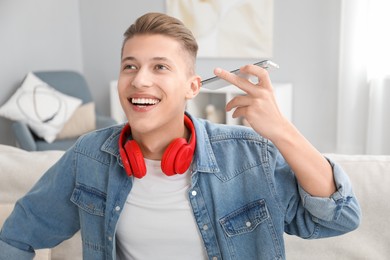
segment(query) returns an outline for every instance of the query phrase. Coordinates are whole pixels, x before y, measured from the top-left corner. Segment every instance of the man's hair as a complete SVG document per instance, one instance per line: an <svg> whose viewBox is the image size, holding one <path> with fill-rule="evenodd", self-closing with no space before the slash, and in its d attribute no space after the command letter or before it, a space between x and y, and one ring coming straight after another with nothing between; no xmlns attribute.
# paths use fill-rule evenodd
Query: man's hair
<svg viewBox="0 0 390 260"><path fill-rule="evenodd" d="M198 45L195 38L190 30L179 20L175 18L162 13L148 13L138 18L124 33L124 38L122 46L121 55L123 55L123 49L126 41L137 35L148 35L158 34L166 36L171 38L177 41L182 47L182 49L188 53L191 59L190 68L193 73L194 67L198 49Z"/></svg>

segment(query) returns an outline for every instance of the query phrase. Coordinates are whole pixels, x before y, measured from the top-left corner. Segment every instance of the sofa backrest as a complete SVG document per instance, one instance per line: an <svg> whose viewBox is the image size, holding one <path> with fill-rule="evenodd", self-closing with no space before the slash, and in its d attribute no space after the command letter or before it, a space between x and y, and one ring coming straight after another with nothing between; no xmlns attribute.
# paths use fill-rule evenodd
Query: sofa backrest
<svg viewBox="0 0 390 260"><path fill-rule="evenodd" d="M93 101L91 93L88 85L83 75L78 72L74 71L62 70L56 71L35 71L33 72L36 76L49 85L62 93L82 99L84 105L85 104Z"/></svg>

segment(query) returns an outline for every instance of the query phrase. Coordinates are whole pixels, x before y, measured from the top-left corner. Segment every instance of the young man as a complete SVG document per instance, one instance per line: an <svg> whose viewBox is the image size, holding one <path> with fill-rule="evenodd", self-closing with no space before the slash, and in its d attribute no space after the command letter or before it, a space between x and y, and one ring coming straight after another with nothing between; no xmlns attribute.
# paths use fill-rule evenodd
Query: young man
<svg viewBox="0 0 390 260"><path fill-rule="evenodd" d="M234 98L226 106L226 110L234 110L233 117L243 116L252 127L218 125L193 117L185 112L186 101L195 97L201 88L201 78L195 74L197 43L189 30L179 21L163 14L149 13L139 18L125 33L118 85L120 100L128 120L127 124L96 131L82 137L41 179L27 195L18 202L13 212L4 225L0 235L0 259L31 259L34 249L55 246L81 229L84 259L285 259L283 236L284 232L306 238L318 238L339 235L355 229L359 224L360 210L347 176L338 165L324 158L279 111L272 90L272 85L266 70L252 65L242 67L241 72L258 77L257 85L217 67L215 74L245 91L247 95Z"/></svg>

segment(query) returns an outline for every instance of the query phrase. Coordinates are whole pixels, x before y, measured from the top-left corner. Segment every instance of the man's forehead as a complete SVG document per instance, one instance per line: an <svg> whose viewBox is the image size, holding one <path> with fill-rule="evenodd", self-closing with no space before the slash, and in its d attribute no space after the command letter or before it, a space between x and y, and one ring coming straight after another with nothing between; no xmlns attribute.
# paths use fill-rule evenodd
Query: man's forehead
<svg viewBox="0 0 390 260"><path fill-rule="evenodd" d="M128 57L132 57L137 59L141 58L151 60L151 59L163 61L164 59L167 61L171 60L171 61L179 59L187 59L186 51L184 49L177 40L173 39L169 37L157 35L152 35L150 36L135 36L127 40L124 44L122 52L122 59Z"/></svg>
<svg viewBox="0 0 390 260"><path fill-rule="evenodd" d="M153 57L164 57L169 56L172 54L176 54L182 55L181 50L182 52L183 48L178 41L169 37L161 35L137 35L130 38L124 43L123 50L123 56L137 56L132 53L140 53L147 54Z"/></svg>
<svg viewBox="0 0 390 260"><path fill-rule="evenodd" d="M167 36L159 34L142 34L138 35L135 35L132 37L126 40L125 45L129 45L133 47L143 47L156 44L157 45L162 45L165 47L170 47L174 48L180 46L181 46L181 44L177 39ZM138 45L139 43L140 42L144 43L142 45ZM132 46L133 44L138 46Z"/></svg>

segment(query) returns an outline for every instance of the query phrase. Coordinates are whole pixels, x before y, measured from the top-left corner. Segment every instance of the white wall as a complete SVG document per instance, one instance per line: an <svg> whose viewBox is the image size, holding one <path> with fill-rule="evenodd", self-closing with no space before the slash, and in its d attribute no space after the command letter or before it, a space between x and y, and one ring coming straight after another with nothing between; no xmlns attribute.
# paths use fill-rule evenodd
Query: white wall
<svg viewBox="0 0 390 260"><path fill-rule="evenodd" d="M80 0L82 45L84 64L84 72L90 84L94 89L94 98L97 103L97 109L102 113L109 115L109 101L108 97L109 91L109 82L114 79L117 79L119 73L120 59L120 53L123 34L130 24L134 22L137 17L147 12L164 12L164 0L147 0L139 1L117 0L113 1L97 0Z"/></svg>
<svg viewBox="0 0 390 260"><path fill-rule="evenodd" d="M336 115L339 27L341 3L337 0L293 0L289 1L274 0L274 60L282 67L272 73L273 82L291 82L294 86L294 109L293 113L294 123L313 144L325 153L335 151L336 135ZM26 14L18 18L10 15L3 21L3 0L0 4L0 31L3 39L2 29L7 28L9 37L12 33L19 30L33 38L33 28L43 24L47 34L69 22L72 29L67 30L62 40L71 45L65 55L60 56L60 64L52 62L33 63L33 65L54 68L61 66L69 66L83 71L91 87L98 111L109 115L109 82L118 75L122 35L125 30L137 17L146 12L152 11L165 12L165 0L149 0L139 1L117 0L113 1L97 0L82 0L62 1L36 0L29 3L34 9L37 4L41 6L40 15ZM0 92L0 102L4 102L16 87L17 83L24 75L28 68L15 59L29 59L34 55L30 52L37 49L41 52L49 47L28 46L29 50L24 56L18 54L19 48L13 50L14 55L6 55L14 68L5 80L0 75L0 85L6 84L7 93ZM197 69L199 74L204 77L211 76L212 70L215 66L221 66L229 70L255 60L233 59L198 59ZM0 143L9 143L9 126L0 121ZM16 16L18 8L22 8L29 1L7 0L8 5L14 8L13 12ZM60 13L48 23L44 23L46 13L61 9ZM8 43L15 46L15 42L27 39L23 35L17 34ZM52 44L59 40L45 34L43 38L52 43L47 45L55 48ZM37 55L42 60L54 58L41 53ZM0 53L9 52L0 41ZM31 26L27 28L21 25L20 19ZM0 68L1 74L7 65L1 63ZM20 23L16 29L11 29L14 22ZM79 36L81 30L81 41ZM2 133L8 131L7 135Z"/></svg>
<svg viewBox="0 0 390 260"><path fill-rule="evenodd" d="M334 152L336 148L337 98L339 54L341 0L295 0L291 1L275 0L275 60L279 62L282 67L274 76L274 81L291 81L294 86L294 123L313 144L323 152Z"/></svg>

